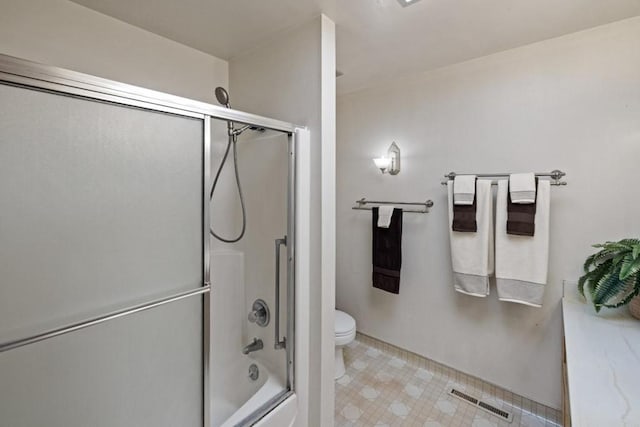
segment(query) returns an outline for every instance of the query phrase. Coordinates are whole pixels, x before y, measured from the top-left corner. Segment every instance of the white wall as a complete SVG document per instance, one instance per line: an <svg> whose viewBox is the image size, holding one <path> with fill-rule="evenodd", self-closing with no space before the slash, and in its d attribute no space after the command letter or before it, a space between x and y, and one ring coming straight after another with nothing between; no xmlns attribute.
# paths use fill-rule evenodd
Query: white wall
<svg viewBox="0 0 640 427"><path fill-rule="evenodd" d="M320 306L321 314L320 329L321 349L320 354L321 360L319 371L321 376L320 405L320 424L327 427L334 425L335 383L334 379L335 365L335 307L336 261L336 52L336 32L334 22L322 15L321 24L321 178L321 273Z"/></svg>
<svg viewBox="0 0 640 427"><path fill-rule="evenodd" d="M0 53L144 87L207 102L215 102L213 91L217 85L226 86L228 81L228 65L225 61L117 20L66 0L0 0Z"/></svg>
<svg viewBox="0 0 640 427"><path fill-rule="evenodd" d="M358 330L496 384L547 405L560 408L562 332L560 303L563 279L576 279L593 243L637 235L640 206L633 189L640 177L637 165L640 154L640 18L632 19L485 57L341 97L338 101L338 247L337 306L356 317ZM452 291L445 188L439 184L448 171L468 172L549 171L558 167L567 172L568 187L552 187L550 270L543 309L498 302L493 287L491 296L482 300ZM432 199L436 202L431 214L404 216L402 281L399 296L371 288L370 214L349 209L357 198L408 201ZM396 140L402 151L402 172L396 177L379 174L371 159L384 153L391 142Z"/></svg>
<svg viewBox="0 0 640 427"><path fill-rule="evenodd" d="M329 278L322 275L322 256L334 257L333 246L323 249L322 243L331 241L330 237L323 240L322 220L333 221L332 213L322 211L321 196L323 179L328 178L324 168L331 170L332 161L322 155L331 156L331 146L335 145L334 124L330 122L331 111L335 109L335 66L335 43L332 35L335 30L333 22L323 16L281 34L269 43L230 61L230 81L232 102L235 107L254 113L276 118L309 128L311 133L311 208L310 283L298 283L298 286L309 286L310 312L301 314L308 317L311 329L308 335L300 338L310 340L309 364L310 368L308 382L313 385L308 394L301 393L300 398L303 411L309 401L309 414L302 413L297 425L317 425L320 419L323 426L329 426L333 421L333 380L330 389L320 386L323 376L333 374L326 372L332 369L332 360L321 357L323 347L333 348L333 332L330 337L326 336L327 326L333 331L333 298L328 308L319 303L334 289L334 274ZM330 180L322 196L332 197ZM272 289L271 280L263 284L269 293ZM331 73L323 72L325 67L333 67ZM244 170L251 170L251 164L244 164ZM273 254L268 251L267 256L270 261ZM270 203L269 199L265 196L263 203ZM298 380L303 380L298 373Z"/></svg>

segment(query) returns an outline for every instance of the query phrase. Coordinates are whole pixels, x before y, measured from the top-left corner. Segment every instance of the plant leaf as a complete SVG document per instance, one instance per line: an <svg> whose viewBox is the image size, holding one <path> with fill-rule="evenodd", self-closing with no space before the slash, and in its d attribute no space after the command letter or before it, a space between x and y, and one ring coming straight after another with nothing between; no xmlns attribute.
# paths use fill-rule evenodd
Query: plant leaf
<svg viewBox="0 0 640 427"><path fill-rule="evenodd" d="M640 242L640 240L635 238L626 238L628 239L623 239L618 242L620 244L628 246L630 250L631 249L632 250L634 246L639 244Z"/></svg>
<svg viewBox="0 0 640 427"><path fill-rule="evenodd" d="M608 308L617 308L624 305L629 303L632 299L640 293L640 286L637 285L640 283L640 276L638 276L627 283L627 288L620 298L620 301L616 303L607 303L602 305Z"/></svg>
<svg viewBox="0 0 640 427"><path fill-rule="evenodd" d="M604 306L604 304L608 303L610 299L624 289L625 282L620 281L618 268L616 268L606 273L597 283L592 292L592 299L597 311L599 311L598 307Z"/></svg>
<svg viewBox="0 0 640 427"><path fill-rule="evenodd" d="M595 269L587 273L579 279L579 290L580 288L580 282L582 282L582 288L584 288L585 283L588 290L591 292L604 275L610 271L614 262L610 259L595 268Z"/></svg>
<svg viewBox="0 0 640 427"><path fill-rule="evenodd" d="M616 265L623 261L623 260L630 254L626 252L624 253L620 253L613 257L613 264Z"/></svg>
<svg viewBox="0 0 640 427"><path fill-rule="evenodd" d="M607 250L612 251L620 251L625 252L633 250L633 244L629 239L625 239L618 242L607 242L601 246L598 246Z"/></svg>
<svg viewBox="0 0 640 427"><path fill-rule="evenodd" d="M578 290L583 297L585 296L584 290L584 286L589 276L587 275L583 275L583 276L579 278L578 285Z"/></svg>
<svg viewBox="0 0 640 427"><path fill-rule="evenodd" d="M608 241L604 243L592 245L600 250L586 258L583 266L584 274L578 281L578 290L582 295L589 294L596 311L600 311L601 307L618 307L627 303L636 295L640 295L640 239L634 238L627 238L616 242Z"/></svg>
<svg viewBox="0 0 640 427"><path fill-rule="evenodd" d="M631 276L638 274L640 271L640 258L635 259L629 254L624 260L621 266L620 274L619 276L620 280L624 281Z"/></svg>

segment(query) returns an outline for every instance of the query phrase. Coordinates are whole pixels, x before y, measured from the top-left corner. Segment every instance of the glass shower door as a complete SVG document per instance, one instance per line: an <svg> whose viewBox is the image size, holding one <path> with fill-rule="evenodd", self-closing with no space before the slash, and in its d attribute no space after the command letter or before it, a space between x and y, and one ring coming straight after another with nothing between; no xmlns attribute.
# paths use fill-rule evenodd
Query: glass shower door
<svg viewBox="0 0 640 427"><path fill-rule="evenodd" d="M237 140L237 165L244 199L246 219L246 233L241 240L233 244L224 243L212 238L212 343L211 382L213 427L252 424L290 394L293 388L293 269L294 181L294 138L286 133L251 129L244 131ZM229 154L211 204L212 223L216 233L228 238L237 236L242 227L242 210L234 174L233 154ZM226 122L213 120L212 167L214 176L221 163L228 143Z"/></svg>
<svg viewBox="0 0 640 427"><path fill-rule="evenodd" d="M205 242L203 235L205 145L204 120L0 83L0 426L22 427L202 426L204 421L203 382L203 310Z"/></svg>
<svg viewBox="0 0 640 427"><path fill-rule="evenodd" d="M212 426L251 425L294 393L295 138L290 124L0 55L0 425L15 427ZM210 204L212 178L227 145L227 122L213 116L266 126L272 130L248 129L239 137L237 148L247 214L246 237L234 244L220 243L209 236L210 223L223 235L235 235L242 219L231 166L222 171L222 185Z"/></svg>

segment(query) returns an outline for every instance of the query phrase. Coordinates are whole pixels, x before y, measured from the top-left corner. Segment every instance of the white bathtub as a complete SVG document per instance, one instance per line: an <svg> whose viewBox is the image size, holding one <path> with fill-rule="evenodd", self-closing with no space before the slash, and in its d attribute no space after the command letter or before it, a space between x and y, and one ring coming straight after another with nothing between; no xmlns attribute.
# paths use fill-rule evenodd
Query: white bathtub
<svg viewBox="0 0 640 427"><path fill-rule="evenodd" d="M284 372L285 368L284 352L274 350L269 344L273 329L265 331L254 325L248 325L246 314L250 308L245 292L244 266L244 256L242 252L226 250L215 250L212 257L212 269L215 273L214 287L212 291L211 306L211 345L212 349L210 362L211 420L212 427L229 427L234 426L285 390ZM297 412L297 398L292 395L254 425L264 427L289 427L293 422ZM254 336L264 339L265 348L248 356L242 354L241 350ZM249 380L249 368L254 362L259 368L259 378L255 381ZM271 365L278 366L277 361L281 362L279 369L270 369Z"/></svg>
<svg viewBox="0 0 640 427"><path fill-rule="evenodd" d="M214 389L212 389L212 427L233 427L250 415L265 403L279 394L285 389L283 381L273 374L263 365L254 359L244 356L237 359L233 366L226 366L224 371L219 373L223 378L213 379ZM265 427L275 426L282 427L292 425L295 418L295 400L288 399L261 420L257 425ZM259 378L255 381L250 380L248 376L249 366L256 363L259 370Z"/></svg>

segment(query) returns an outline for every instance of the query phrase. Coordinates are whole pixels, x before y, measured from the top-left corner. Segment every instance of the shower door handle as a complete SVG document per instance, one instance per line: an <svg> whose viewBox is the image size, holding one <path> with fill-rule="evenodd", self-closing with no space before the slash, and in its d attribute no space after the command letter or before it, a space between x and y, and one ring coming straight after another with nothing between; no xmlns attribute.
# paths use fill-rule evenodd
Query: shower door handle
<svg viewBox="0 0 640 427"><path fill-rule="evenodd" d="M287 238L285 235L283 238L275 239L275 320L275 342L274 347L276 350L286 348L286 336L280 341L280 248L287 245Z"/></svg>

